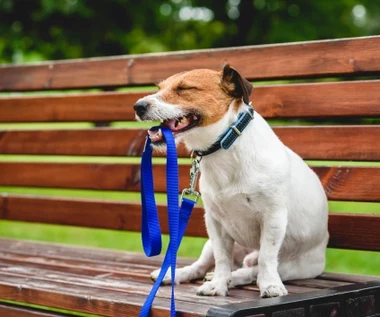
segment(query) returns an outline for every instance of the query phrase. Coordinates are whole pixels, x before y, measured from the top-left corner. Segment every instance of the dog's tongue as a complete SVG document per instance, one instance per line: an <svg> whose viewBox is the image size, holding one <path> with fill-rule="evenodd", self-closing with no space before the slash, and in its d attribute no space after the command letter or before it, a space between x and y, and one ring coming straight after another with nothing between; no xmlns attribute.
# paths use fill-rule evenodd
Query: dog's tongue
<svg viewBox="0 0 380 317"><path fill-rule="evenodd" d="M163 138L162 132L161 129L156 129L158 130L148 130L148 134L150 139L151 139L152 142L157 142L162 140Z"/></svg>
<svg viewBox="0 0 380 317"><path fill-rule="evenodd" d="M164 123L164 125L174 132L179 131L184 128L190 124L190 120L186 117L182 117L180 120L176 119L166 120Z"/></svg>

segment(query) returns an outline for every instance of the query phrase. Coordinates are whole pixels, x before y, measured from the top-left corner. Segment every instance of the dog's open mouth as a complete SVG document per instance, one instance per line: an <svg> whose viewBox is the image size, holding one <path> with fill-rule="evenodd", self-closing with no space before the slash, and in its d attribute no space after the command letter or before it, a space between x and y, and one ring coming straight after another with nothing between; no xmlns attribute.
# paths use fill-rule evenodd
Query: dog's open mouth
<svg viewBox="0 0 380 317"><path fill-rule="evenodd" d="M170 119L163 120L160 125L160 126L169 128L174 134L177 134L188 130L198 125L200 121L200 116L194 113L190 113L181 117ZM148 133L150 138L153 143L159 143L163 141L163 136L160 128L156 130L149 130Z"/></svg>

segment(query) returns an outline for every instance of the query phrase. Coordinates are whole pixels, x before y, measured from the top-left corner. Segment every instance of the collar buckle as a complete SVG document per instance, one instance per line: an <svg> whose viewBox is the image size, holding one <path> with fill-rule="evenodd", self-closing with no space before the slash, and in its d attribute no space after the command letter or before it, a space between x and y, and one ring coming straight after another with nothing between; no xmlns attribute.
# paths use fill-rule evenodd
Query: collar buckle
<svg viewBox="0 0 380 317"><path fill-rule="evenodd" d="M231 128L236 132L238 136L241 136L242 132L243 131L239 131L238 129L235 125L231 125L230 128Z"/></svg>

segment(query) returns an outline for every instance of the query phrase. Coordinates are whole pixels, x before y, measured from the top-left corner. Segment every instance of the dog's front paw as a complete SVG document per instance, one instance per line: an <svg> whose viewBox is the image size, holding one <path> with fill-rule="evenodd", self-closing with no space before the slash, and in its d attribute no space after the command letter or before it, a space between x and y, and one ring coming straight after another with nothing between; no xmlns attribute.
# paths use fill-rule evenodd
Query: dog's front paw
<svg viewBox="0 0 380 317"><path fill-rule="evenodd" d="M275 297L287 295L288 293L284 285L283 284L279 275L277 272L269 272L261 273L259 272L257 279L257 284L260 290L260 296L265 298L270 297Z"/></svg>
<svg viewBox="0 0 380 317"><path fill-rule="evenodd" d="M283 284L282 283L280 284L270 284L264 287L260 287L260 296L264 298L283 296L284 296L288 294L288 292Z"/></svg>
<svg viewBox="0 0 380 317"><path fill-rule="evenodd" d="M194 274L193 269L189 266L175 270L175 283L178 284L186 282L191 280ZM171 284L171 268L169 268L164 277L161 284L166 285ZM157 280L160 273L160 269L153 271L150 276L153 281Z"/></svg>
<svg viewBox="0 0 380 317"><path fill-rule="evenodd" d="M171 272L170 267L169 269L165 275L161 283L161 284L166 285L171 284ZM152 271L150 275L150 276L153 281L155 282L158 278L161 270L159 269Z"/></svg>
<svg viewBox="0 0 380 317"><path fill-rule="evenodd" d="M220 280L214 281L215 280L206 282L201 286L198 289L197 295L202 296L217 296L215 295L223 296L227 296L228 294L228 280Z"/></svg>

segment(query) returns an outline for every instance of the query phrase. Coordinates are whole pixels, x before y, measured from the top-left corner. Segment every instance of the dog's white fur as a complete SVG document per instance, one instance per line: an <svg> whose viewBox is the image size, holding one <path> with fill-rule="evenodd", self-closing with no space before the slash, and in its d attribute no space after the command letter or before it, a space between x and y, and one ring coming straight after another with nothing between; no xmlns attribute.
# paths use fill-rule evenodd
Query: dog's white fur
<svg viewBox="0 0 380 317"><path fill-rule="evenodd" d="M268 297L287 295L287 291L282 281L294 279L312 278L322 273L325 265L325 251L328 239L327 222L328 213L326 196L318 178L300 157L282 143L259 113L255 112L255 118L228 150L220 150L208 156L204 156L201 161L200 187L205 210L205 219L209 240L206 244L199 259L192 265L176 270L176 284L202 277L216 264L212 280L204 283L197 292L201 295L227 295L229 287L256 282L260 289L261 296ZM237 113L244 110L244 102L235 98L221 119L209 125L192 128L188 131L178 134L175 141L183 141L190 150L205 150L216 140L237 117ZM161 99L166 88L139 100L150 103L148 115L158 111L165 114L166 118L177 117L183 109L181 104L169 104ZM159 270L152 272L152 279L157 279ZM170 271L165 278L164 283L170 282Z"/></svg>

